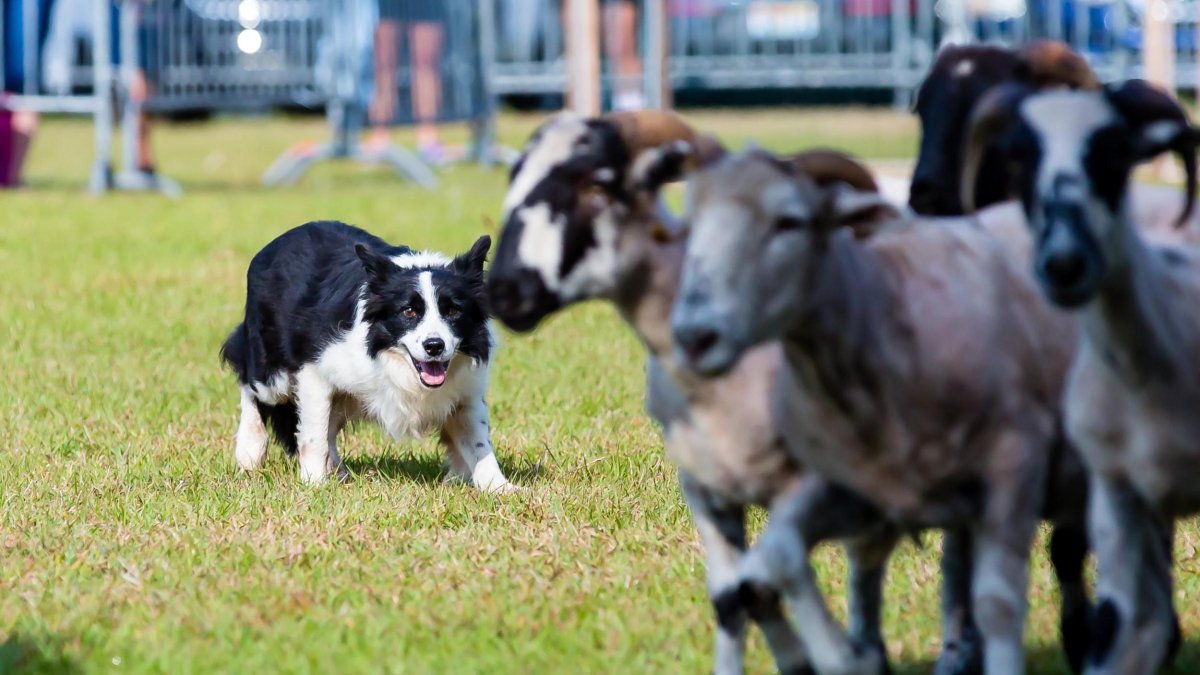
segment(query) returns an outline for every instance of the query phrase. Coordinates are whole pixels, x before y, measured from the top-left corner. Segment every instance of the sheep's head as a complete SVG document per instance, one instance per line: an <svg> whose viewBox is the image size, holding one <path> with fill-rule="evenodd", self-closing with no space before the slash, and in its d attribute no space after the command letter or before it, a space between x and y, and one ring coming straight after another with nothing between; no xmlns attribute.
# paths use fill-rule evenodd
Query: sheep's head
<svg viewBox="0 0 1200 675"><path fill-rule="evenodd" d="M1035 273L1049 299L1067 308L1086 304L1103 286L1113 257L1123 245L1128 188L1131 172L1137 164L1169 151L1177 154L1186 167L1186 201L1180 223L1191 213L1196 187L1196 146L1200 134L1190 124L1183 109L1172 96L1143 81L1134 80L1099 91L1060 91L1040 93L1014 84L991 91L973 112L961 185L968 210L973 204L972 190L985 148L995 148L1006 158L1014 189L1020 196L1036 242Z"/></svg>
<svg viewBox="0 0 1200 675"><path fill-rule="evenodd" d="M1065 43L1051 40L1030 42L1019 50L983 45L949 46L941 50L917 93L915 109L921 123L921 143L910 190L910 204L916 212L928 215L959 215L963 213L963 203L958 182L962 169L961 143L964 138L971 110L989 90L1001 84L1017 82L1038 88L1098 89L1099 83L1085 60ZM975 188L977 204L983 206L1006 199L1002 181L995 178L1003 175L1003 165L996 153L988 153L979 174L981 179Z"/></svg>
<svg viewBox="0 0 1200 675"><path fill-rule="evenodd" d="M678 178L696 135L677 115L656 110L590 119L567 113L554 116L534 133L511 172L509 189L504 204L504 224L489 275L489 298L496 316L514 330L530 330L549 314L570 303L613 294L621 272L619 233L636 215L649 214L661 183ZM665 151L678 143L677 151Z"/></svg>
<svg viewBox="0 0 1200 675"><path fill-rule="evenodd" d="M729 370L750 346L781 336L800 316L811 266L830 236L867 236L870 227L896 211L877 194L868 171L852 159L834 151L815 151L784 160L757 149L736 153L689 175L686 219L690 232L681 286L672 314L672 327L681 365L703 375L717 375ZM864 226L861 230L840 227L850 223Z"/></svg>

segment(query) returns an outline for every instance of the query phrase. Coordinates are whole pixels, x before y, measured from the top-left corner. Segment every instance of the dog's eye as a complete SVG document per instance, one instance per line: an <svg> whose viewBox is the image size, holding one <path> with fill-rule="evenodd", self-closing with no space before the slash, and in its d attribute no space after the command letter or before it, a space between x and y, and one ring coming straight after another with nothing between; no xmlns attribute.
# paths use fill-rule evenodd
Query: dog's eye
<svg viewBox="0 0 1200 675"><path fill-rule="evenodd" d="M406 306L400 311L405 318L412 319L417 317L417 311L411 306Z"/></svg>
<svg viewBox="0 0 1200 675"><path fill-rule="evenodd" d="M451 305L446 308L444 312L445 316L450 319L456 319L460 317L462 313L458 307Z"/></svg>

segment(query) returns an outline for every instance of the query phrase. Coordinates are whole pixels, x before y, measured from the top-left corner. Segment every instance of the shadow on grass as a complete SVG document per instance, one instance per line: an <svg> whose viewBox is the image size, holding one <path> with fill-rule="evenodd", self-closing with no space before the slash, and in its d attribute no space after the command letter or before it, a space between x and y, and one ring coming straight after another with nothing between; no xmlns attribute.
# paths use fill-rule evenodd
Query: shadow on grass
<svg viewBox="0 0 1200 675"><path fill-rule="evenodd" d="M35 636L16 634L9 634L0 638L0 673L20 673L24 674L41 673L74 673L81 672L81 668L66 655L60 640L49 636Z"/></svg>
<svg viewBox="0 0 1200 675"><path fill-rule="evenodd" d="M349 458L344 459L345 466L356 478L363 479L380 478L414 482L422 484L434 484L442 482L448 475L448 468L444 457L439 454L408 454L397 456L373 456ZM526 486L542 480L546 473L544 465L540 462L524 460L514 465L502 463L502 468L509 480L519 485Z"/></svg>
<svg viewBox="0 0 1200 675"><path fill-rule="evenodd" d="M1057 645L1028 648L1026 656L1027 672L1033 675L1071 675L1071 671L1068 667L1063 653ZM1185 675L1200 672L1200 639L1186 640L1169 668L1163 670L1162 673ZM893 659L891 664L892 672L898 675L926 675L933 672L936 660L923 660L915 661L899 659Z"/></svg>

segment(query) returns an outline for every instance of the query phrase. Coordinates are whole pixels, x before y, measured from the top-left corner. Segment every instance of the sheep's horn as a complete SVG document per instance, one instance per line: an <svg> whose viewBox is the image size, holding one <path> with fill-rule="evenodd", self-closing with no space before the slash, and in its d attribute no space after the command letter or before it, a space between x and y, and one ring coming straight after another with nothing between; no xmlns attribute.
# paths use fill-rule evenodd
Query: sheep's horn
<svg viewBox="0 0 1200 675"><path fill-rule="evenodd" d="M960 192L965 212L970 213L975 212L975 188L979 170L988 147L996 136L1007 126L1022 99L1030 93L1028 86L1010 83L992 88L984 95L973 109L968 123L960 187Z"/></svg>
<svg viewBox="0 0 1200 675"><path fill-rule="evenodd" d="M1166 148L1159 148L1144 159L1149 159L1165 151L1173 152L1178 156L1185 169L1185 205L1176 225L1184 225L1194 208L1198 177L1195 134L1192 129L1185 110L1171 94L1144 80L1133 79L1106 91L1108 99L1135 128L1140 130L1155 122L1171 122L1179 125L1179 131Z"/></svg>
<svg viewBox="0 0 1200 675"><path fill-rule="evenodd" d="M1028 70L1029 81L1035 88L1047 88L1057 86L1065 86L1072 89L1098 90L1101 85L1094 72L1084 58L1067 44L1056 40L1036 40L1026 44L1017 51L1018 57Z"/></svg>
<svg viewBox="0 0 1200 675"><path fill-rule="evenodd" d="M671 141L680 141L695 142L697 132L678 115L670 111L656 110L641 110L636 111L612 113L603 118L615 125L629 149L631 156L635 156L643 150L660 146Z"/></svg>
<svg viewBox="0 0 1200 675"><path fill-rule="evenodd" d="M838 182L845 183L857 190L867 192L878 192L878 187L870 171L862 164L847 154L838 151L825 149L815 149L799 153L783 160L793 171L807 174L818 186L826 187Z"/></svg>

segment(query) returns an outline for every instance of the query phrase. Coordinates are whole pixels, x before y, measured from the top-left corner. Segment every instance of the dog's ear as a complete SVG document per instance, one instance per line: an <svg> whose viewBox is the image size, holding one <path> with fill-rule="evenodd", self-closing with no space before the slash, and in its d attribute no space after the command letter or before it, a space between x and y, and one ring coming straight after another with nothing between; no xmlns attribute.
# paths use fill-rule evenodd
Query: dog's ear
<svg viewBox="0 0 1200 675"><path fill-rule="evenodd" d="M355 244L355 251L362 262L368 276L369 281L373 284L377 284L386 280L398 269L395 263L387 257L379 254L362 244Z"/></svg>
<svg viewBox="0 0 1200 675"><path fill-rule="evenodd" d="M491 245L491 237L483 234L473 245L469 251L456 257L451 264L451 270L461 275L482 281L484 264Z"/></svg>

